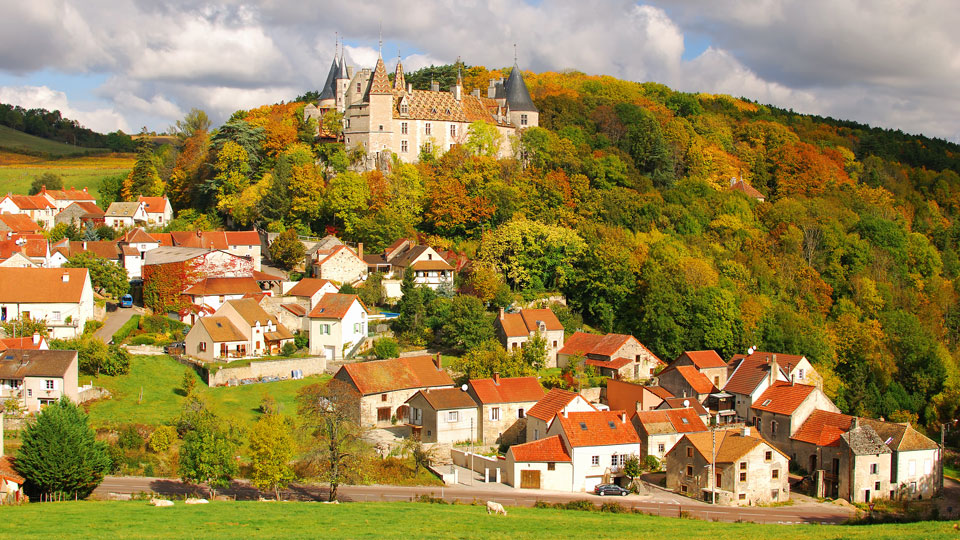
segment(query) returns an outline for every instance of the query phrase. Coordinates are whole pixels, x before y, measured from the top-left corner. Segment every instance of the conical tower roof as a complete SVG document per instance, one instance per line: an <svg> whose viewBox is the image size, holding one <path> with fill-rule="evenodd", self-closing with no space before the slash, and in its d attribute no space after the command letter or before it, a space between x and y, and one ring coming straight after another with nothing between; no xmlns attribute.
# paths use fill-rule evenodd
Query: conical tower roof
<svg viewBox="0 0 960 540"><path fill-rule="evenodd" d="M335 79L349 79L345 62L345 58L343 52L341 52L338 69L338 73Z"/></svg>
<svg viewBox="0 0 960 540"><path fill-rule="evenodd" d="M335 81L340 68L338 60L335 56L320 94L319 100L335 99L336 97Z"/></svg>
<svg viewBox="0 0 960 540"><path fill-rule="evenodd" d="M396 90L404 90L406 86L405 79L403 71L402 64L398 57L395 75L393 88Z"/></svg>
<svg viewBox="0 0 960 540"><path fill-rule="evenodd" d="M519 66L515 63L507 80L504 86L508 106L511 111L524 111L539 112L531 98L522 76Z"/></svg>
<svg viewBox="0 0 960 540"><path fill-rule="evenodd" d="M392 94L392 91L389 80L382 57L378 57L377 63L372 76L369 91L369 95L386 94Z"/></svg>

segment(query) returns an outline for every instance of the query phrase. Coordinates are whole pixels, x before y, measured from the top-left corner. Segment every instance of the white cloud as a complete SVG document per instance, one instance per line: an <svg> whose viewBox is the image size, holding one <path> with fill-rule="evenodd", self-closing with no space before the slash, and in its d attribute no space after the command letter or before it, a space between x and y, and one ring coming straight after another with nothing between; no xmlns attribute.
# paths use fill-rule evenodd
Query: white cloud
<svg viewBox="0 0 960 540"><path fill-rule="evenodd" d="M93 130L104 133L119 130L127 131L128 127L124 116L114 110L107 108L84 109L71 106L64 92L53 90L45 86L0 86L0 102L16 105L26 108L43 108L51 111L59 110L62 116L78 121L84 126Z"/></svg>

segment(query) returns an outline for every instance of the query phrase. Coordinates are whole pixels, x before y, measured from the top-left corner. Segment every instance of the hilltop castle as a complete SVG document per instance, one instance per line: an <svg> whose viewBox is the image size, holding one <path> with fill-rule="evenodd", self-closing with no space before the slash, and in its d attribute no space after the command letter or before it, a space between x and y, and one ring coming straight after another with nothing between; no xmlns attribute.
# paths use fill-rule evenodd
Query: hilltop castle
<svg viewBox="0 0 960 540"><path fill-rule="evenodd" d="M343 139L348 150L362 145L368 156L368 168L386 164L390 154L395 154L404 162L416 162L422 148L443 152L455 145L466 141L470 123L484 121L495 126L502 136L499 155L504 158L512 155L511 138L527 127L538 125L538 111L533 103L516 61L508 79L491 80L486 97L481 96L479 89L465 95L460 75L448 92L442 91L435 82L430 90L415 90L405 82L402 65L398 58L393 84L389 80L383 59L379 56L374 69L365 68L358 71L346 65L342 52L339 58L335 55L317 104L310 104L304 109L305 118L321 118L327 111L335 110L343 114Z"/></svg>

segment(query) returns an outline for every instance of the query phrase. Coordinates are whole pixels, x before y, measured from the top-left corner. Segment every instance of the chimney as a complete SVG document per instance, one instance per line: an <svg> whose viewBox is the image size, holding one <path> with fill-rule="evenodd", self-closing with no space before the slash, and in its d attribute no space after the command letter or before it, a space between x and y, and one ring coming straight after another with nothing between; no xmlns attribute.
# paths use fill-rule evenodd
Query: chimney
<svg viewBox="0 0 960 540"><path fill-rule="evenodd" d="M358 242L358 250L357 248L358 253L358 257L362 259L363 257L363 249L364 245L361 241L359 244Z"/></svg>
<svg viewBox="0 0 960 540"><path fill-rule="evenodd" d="M439 92L439 82L435 81L431 81L431 91L435 92Z"/></svg>
<svg viewBox="0 0 960 540"><path fill-rule="evenodd" d="M751 436L751 430L749 426L744 426L741 431L741 435L745 437L747 437Z"/></svg>
<svg viewBox="0 0 960 540"><path fill-rule="evenodd" d="M787 367L787 371L789 378L790 385L793 386L794 384L794 375L792 372L792 364L788 362Z"/></svg>
<svg viewBox="0 0 960 540"><path fill-rule="evenodd" d="M434 363L438 371L442 370L441 365L441 355L438 351L435 356L434 359Z"/></svg>
<svg viewBox="0 0 960 540"><path fill-rule="evenodd" d="M87 187L84 187L83 190L84 194L85 193L89 192L87 191Z"/></svg>
<svg viewBox="0 0 960 540"><path fill-rule="evenodd" d="M561 412L562 412L563 417L566 418L568 417L567 411L566 407L564 407Z"/></svg>
<svg viewBox="0 0 960 540"><path fill-rule="evenodd" d="M499 385L500 383L500 376L499 372L494 372L493 377L493 381L495 385Z"/></svg>
<svg viewBox="0 0 960 540"><path fill-rule="evenodd" d="M36 330L33 334L33 343L35 346L40 344L40 339L41 339L39 334ZM1 453L0 453L1 456L3 454Z"/></svg>
<svg viewBox="0 0 960 540"><path fill-rule="evenodd" d="M481 97L479 88L475 88L471 93L471 95L477 98L479 98Z"/></svg>
<svg viewBox="0 0 960 540"><path fill-rule="evenodd" d="M62 276L62 282L66 283L69 282L70 277L68 272L64 272Z"/></svg>
<svg viewBox="0 0 960 540"><path fill-rule="evenodd" d="M621 423L626 423L627 419L625 412L621 412L620 415Z"/></svg>
<svg viewBox="0 0 960 540"><path fill-rule="evenodd" d="M413 87L412 83L408 83L407 86L407 91L408 93L412 93L413 91Z"/></svg>
<svg viewBox="0 0 960 540"><path fill-rule="evenodd" d="M453 95L455 100L460 101L462 97L462 87L458 85L455 85L450 87L450 91Z"/></svg>
<svg viewBox="0 0 960 540"><path fill-rule="evenodd" d="M855 429L858 428L859 424L859 417L855 416L852 417L851 425L851 429Z"/></svg>
<svg viewBox="0 0 960 540"><path fill-rule="evenodd" d="M499 320L502 321L504 320L505 315L505 311L503 307L499 308Z"/></svg>
<svg viewBox="0 0 960 540"><path fill-rule="evenodd" d="M776 382L778 374L779 368L777 362L776 355L774 354L770 363L769 381L769 385L772 386Z"/></svg>

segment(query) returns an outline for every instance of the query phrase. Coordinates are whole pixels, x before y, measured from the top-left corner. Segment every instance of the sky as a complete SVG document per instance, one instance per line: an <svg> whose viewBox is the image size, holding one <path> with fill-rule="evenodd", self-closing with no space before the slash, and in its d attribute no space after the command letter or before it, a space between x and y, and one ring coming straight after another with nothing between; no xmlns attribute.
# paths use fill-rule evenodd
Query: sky
<svg viewBox="0 0 960 540"><path fill-rule="evenodd" d="M218 125L237 110L288 100L322 85L334 54L338 36L342 38L349 64L366 67L376 62L381 34L383 56L391 71L399 54L408 72L428 65L452 63L458 56L466 63L494 68L513 65L515 43L520 68L537 72L570 69L642 82L655 81L681 91L731 94L803 112L846 119L960 142L960 11L950 0L652 0L645 2L622 0L419 0L410 3L387 0L265 0L261 2L177 0L0 0L0 102L56 110L96 131L163 131L193 108L204 109Z"/></svg>

